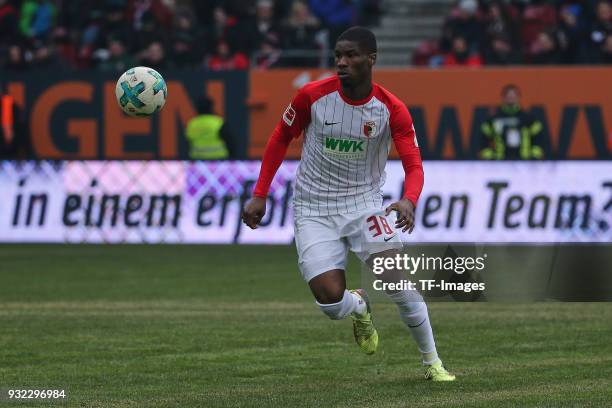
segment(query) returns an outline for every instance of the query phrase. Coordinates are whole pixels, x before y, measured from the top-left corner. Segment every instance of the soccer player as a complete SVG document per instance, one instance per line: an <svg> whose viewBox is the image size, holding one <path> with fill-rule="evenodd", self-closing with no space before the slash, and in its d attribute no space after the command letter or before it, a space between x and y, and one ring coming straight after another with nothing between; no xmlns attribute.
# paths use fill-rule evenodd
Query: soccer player
<svg viewBox="0 0 612 408"><path fill-rule="evenodd" d="M271 182L283 160L290 142L304 133L304 146L297 174L293 202L295 236L300 271L307 282L321 311L332 319L352 318L355 340L364 353L373 354L378 347L378 334L373 324L369 301L364 289L347 290L345 276L347 253L349 248L364 262L370 262L375 257L401 247L400 235L389 226L394 222L395 229L412 232L414 225L414 211L424 180L421 158L411 117L405 105L391 93L372 81L372 69L377 57L376 39L371 31L362 27L352 27L340 35L335 46L336 76L304 85L289 104L267 143L258 180L251 198L243 210L243 222L254 230L266 212L266 199ZM426 369L425 378L436 381L451 381L456 378L446 371L437 353L426 305L418 292L414 291L387 292L398 307L401 319L409 329L419 348ZM399 153L405 173L404 196L384 209L381 190L385 177L384 170L392 139ZM397 213L394 221L390 215L392 210Z"/></svg>

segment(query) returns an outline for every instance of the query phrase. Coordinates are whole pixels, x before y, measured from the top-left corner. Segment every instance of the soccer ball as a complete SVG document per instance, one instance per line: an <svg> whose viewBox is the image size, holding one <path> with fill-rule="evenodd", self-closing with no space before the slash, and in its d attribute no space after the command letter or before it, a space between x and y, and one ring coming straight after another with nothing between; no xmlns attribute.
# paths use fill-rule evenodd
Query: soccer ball
<svg viewBox="0 0 612 408"><path fill-rule="evenodd" d="M118 104L125 113L131 116L149 116L159 111L164 106L167 96L167 86L162 76L154 69L142 66L130 68L130 69L123 73L117 82L115 92Z"/></svg>

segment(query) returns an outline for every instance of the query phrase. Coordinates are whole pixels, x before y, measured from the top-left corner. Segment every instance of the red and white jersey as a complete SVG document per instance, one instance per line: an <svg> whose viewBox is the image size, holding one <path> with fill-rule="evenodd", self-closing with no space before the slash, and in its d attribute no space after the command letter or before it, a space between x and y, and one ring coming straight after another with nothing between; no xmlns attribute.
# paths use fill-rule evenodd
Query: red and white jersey
<svg viewBox="0 0 612 408"><path fill-rule="evenodd" d="M321 216L381 208L382 204L381 188L385 180L385 166L393 139L403 159L410 156L408 161L419 167L422 175L420 155L411 117L404 103L385 89L374 83L370 95L362 100L350 100L343 95L340 80L336 76L307 84L301 89L286 109L271 139L275 138L289 140L304 134L304 146L296 180L294 199L294 215L299 216ZM265 195L268 183L262 181L261 175L254 195ZM422 177L417 191L408 197L415 203L422 188ZM267 158L264 154L264 166Z"/></svg>

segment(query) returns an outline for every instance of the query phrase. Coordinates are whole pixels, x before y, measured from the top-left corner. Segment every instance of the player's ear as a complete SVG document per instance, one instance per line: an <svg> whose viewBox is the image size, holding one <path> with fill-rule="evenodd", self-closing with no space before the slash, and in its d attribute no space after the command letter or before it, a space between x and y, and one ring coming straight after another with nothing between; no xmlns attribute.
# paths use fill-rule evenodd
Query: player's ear
<svg viewBox="0 0 612 408"><path fill-rule="evenodd" d="M370 53L368 57L368 59L370 67L373 67L371 66L375 65L377 57L377 53Z"/></svg>

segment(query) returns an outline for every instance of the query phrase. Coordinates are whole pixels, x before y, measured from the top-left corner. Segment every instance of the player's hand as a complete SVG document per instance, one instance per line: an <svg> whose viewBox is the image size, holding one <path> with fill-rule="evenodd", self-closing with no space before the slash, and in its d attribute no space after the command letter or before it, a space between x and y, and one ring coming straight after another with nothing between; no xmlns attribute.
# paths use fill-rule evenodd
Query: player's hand
<svg viewBox="0 0 612 408"><path fill-rule="evenodd" d="M385 211L387 216L392 211L397 211L397 218L395 224L395 228L402 228L402 232L408 231L410 234L414 228L414 219L415 207L413 203L409 200L405 198L393 203L387 207Z"/></svg>
<svg viewBox="0 0 612 408"><path fill-rule="evenodd" d="M252 229L256 229L261 220L266 212L266 199L261 197L252 197L246 204L243 210L242 217L243 221L246 225Z"/></svg>

